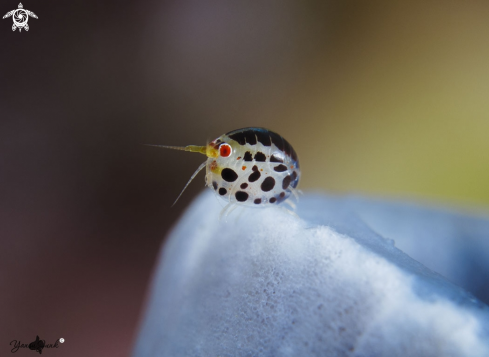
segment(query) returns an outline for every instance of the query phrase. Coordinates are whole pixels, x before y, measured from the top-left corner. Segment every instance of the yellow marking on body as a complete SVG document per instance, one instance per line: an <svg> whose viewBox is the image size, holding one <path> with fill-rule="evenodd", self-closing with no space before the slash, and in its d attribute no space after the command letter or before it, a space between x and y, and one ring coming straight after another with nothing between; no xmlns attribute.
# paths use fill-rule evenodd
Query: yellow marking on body
<svg viewBox="0 0 489 357"><path fill-rule="evenodd" d="M202 148L204 148L204 152L203 153L207 156L212 158L216 158L219 157L219 151L212 146L210 144L205 147Z"/></svg>
<svg viewBox="0 0 489 357"><path fill-rule="evenodd" d="M216 174L221 174L223 168L218 165L217 163L218 162L214 160L210 165L210 167L209 167L211 171L212 172Z"/></svg>

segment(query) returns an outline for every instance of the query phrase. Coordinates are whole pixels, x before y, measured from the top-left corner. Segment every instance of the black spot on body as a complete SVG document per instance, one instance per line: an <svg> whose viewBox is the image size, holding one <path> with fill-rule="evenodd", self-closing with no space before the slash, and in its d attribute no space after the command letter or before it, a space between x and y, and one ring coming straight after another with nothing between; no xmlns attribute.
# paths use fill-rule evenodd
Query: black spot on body
<svg viewBox="0 0 489 357"><path fill-rule="evenodd" d="M286 197L286 192L281 192L277 198L276 196L277 200L277 203L280 203L284 201L285 199L286 201L287 195Z"/></svg>
<svg viewBox="0 0 489 357"><path fill-rule="evenodd" d="M254 182L258 180L261 176L261 173L257 170L255 171L254 169L254 172L248 177L248 181L250 182Z"/></svg>
<svg viewBox="0 0 489 357"><path fill-rule="evenodd" d="M253 130L248 130L244 132L245 138L247 143L251 145L256 145L257 142L255 134Z"/></svg>
<svg viewBox="0 0 489 357"><path fill-rule="evenodd" d="M270 161L271 162L275 162L282 163L284 162L283 159L275 155L272 155Z"/></svg>
<svg viewBox="0 0 489 357"><path fill-rule="evenodd" d="M245 145L247 143L251 145L256 145L257 141L257 139L255 135L255 130L253 129L241 129L239 130L234 132L228 133L228 136L232 139L236 141L241 145Z"/></svg>
<svg viewBox="0 0 489 357"><path fill-rule="evenodd" d="M260 204L262 201L262 200L258 198L254 200L255 205L256 204Z"/></svg>
<svg viewBox="0 0 489 357"><path fill-rule="evenodd" d="M278 149L291 158L296 161L297 167L299 167L297 154L290 143L286 141L283 137L278 134L268 130L261 128L248 128L246 129L241 129L227 133L229 137L237 142L241 145L245 145L247 143L251 145L256 145L258 142L267 147L271 146L272 143L275 144Z"/></svg>
<svg viewBox="0 0 489 357"><path fill-rule="evenodd" d="M279 172L283 172L287 170L287 167L285 165L281 164L282 165L279 165L275 167L274 166L274 171Z"/></svg>
<svg viewBox="0 0 489 357"><path fill-rule="evenodd" d="M229 168L222 169L221 176L225 181L230 182L234 182L238 177L237 173L233 170Z"/></svg>
<svg viewBox="0 0 489 357"><path fill-rule="evenodd" d="M294 149L291 147L292 150L291 155L291 156L294 161L298 161L298 158L296 153Z"/></svg>
<svg viewBox="0 0 489 357"><path fill-rule="evenodd" d="M284 178L282 183L282 187L284 190L288 188L292 180L292 177L289 175Z"/></svg>
<svg viewBox="0 0 489 357"><path fill-rule="evenodd" d="M240 131L233 134L229 135L229 137L237 142L241 145L245 145L246 141L245 137L244 132Z"/></svg>
<svg viewBox="0 0 489 357"><path fill-rule="evenodd" d="M296 188L298 184L298 175L296 171L295 170L292 174L292 185L290 185L294 188Z"/></svg>
<svg viewBox="0 0 489 357"><path fill-rule="evenodd" d="M257 152L254 157L255 161L260 162L264 162L266 161L266 157L264 153L260 152Z"/></svg>
<svg viewBox="0 0 489 357"><path fill-rule="evenodd" d="M254 165L252 168L253 171L258 171L258 169L257 165Z"/></svg>
<svg viewBox="0 0 489 357"><path fill-rule="evenodd" d="M246 161L253 161L253 158L251 152L247 151L244 156L243 160Z"/></svg>
<svg viewBox="0 0 489 357"><path fill-rule="evenodd" d="M235 195L237 201L241 202L245 202L248 198L249 197L248 193L241 191L237 191Z"/></svg>
<svg viewBox="0 0 489 357"><path fill-rule="evenodd" d="M220 188L218 192L219 192L219 194L223 196L226 195L227 191L225 188Z"/></svg>
<svg viewBox="0 0 489 357"><path fill-rule="evenodd" d="M246 183L242 183L240 186L241 189L246 189L248 186L248 184Z"/></svg>
<svg viewBox="0 0 489 357"><path fill-rule="evenodd" d="M272 177L268 177L262 182L261 187L261 189L265 192L271 191L274 188L275 184L275 179Z"/></svg>
<svg viewBox="0 0 489 357"><path fill-rule="evenodd" d="M259 142L264 146L271 146L271 140L269 134L270 133L266 130L262 130L258 129L259 130L255 130L255 132L258 142Z"/></svg>
<svg viewBox="0 0 489 357"><path fill-rule="evenodd" d="M218 187L217 182L213 181L212 185L213 185L214 190L217 190Z"/></svg>
<svg viewBox="0 0 489 357"><path fill-rule="evenodd" d="M279 150L284 151L284 142L283 138L279 135L273 132L269 132L272 143L275 144L275 145Z"/></svg>
<svg viewBox="0 0 489 357"><path fill-rule="evenodd" d="M287 156L288 154L289 158L291 156L292 148L290 144L284 139L283 138L284 144L284 150Z"/></svg>
<svg viewBox="0 0 489 357"><path fill-rule="evenodd" d="M275 203L276 202L276 198L275 197L271 197L273 198L270 198L269 202L271 203Z"/></svg>

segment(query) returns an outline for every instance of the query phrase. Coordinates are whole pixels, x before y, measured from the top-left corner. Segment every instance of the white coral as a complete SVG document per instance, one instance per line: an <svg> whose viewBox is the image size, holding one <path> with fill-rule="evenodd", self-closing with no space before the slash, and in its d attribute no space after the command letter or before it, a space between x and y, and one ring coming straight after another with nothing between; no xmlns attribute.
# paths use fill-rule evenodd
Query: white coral
<svg viewBox="0 0 489 357"><path fill-rule="evenodd" d="M487 307L469 294L428 269L399 250L390 242L369 229L356 213L323 198L304 196L298 209L300 220L278 209L246 209L239 218L232 216L227 221L218 221L220 206L208 191L194 203L172 233L164 248L155 278L151 298L135 349L134 356L454 356L489 356L489 312Z"/></svg>

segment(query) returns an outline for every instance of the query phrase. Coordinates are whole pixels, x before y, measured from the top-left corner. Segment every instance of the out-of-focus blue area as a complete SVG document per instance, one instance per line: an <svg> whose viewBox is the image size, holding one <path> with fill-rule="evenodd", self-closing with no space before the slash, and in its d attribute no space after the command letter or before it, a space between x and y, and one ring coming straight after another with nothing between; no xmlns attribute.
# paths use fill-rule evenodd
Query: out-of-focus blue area
<svg viewBox="0 0 489 357"><path fill-rule="evenodd" d="M487 356L489 352L489 308L471 294L400 250L391 238L406 246L410 241L411 256L420 250L429 258L426 241L432 238L440 245L432 253L432 264L442 267L443 257L452 255L454 265L465 266L466 256L455 256L457 244L476 244L473 248L483 255L483 228L489 226L483 219L404 204L351 197L303 196L297 210L300 220L278 209L244 209L219 222L220 205L211 192L205 192L190 208L172 233L162 252L146 314L134 352L135 357L176 355L223 356L300 356ZM467 232L474 223L482 231L468 239L457 238L458 232ZM443 246L444 236L453 242Z"/></svg>
<svg viewBox="0 0 489 357"><path fill-rule="evenodd" d="M482 301L489 305L489 218L481 213L477 216L471 215L465 212L458 212L452 209L428 207L419 204L352 197L345 199L339 199L353 211L357 212L360 218L379 234L384 237L395 240L395 246L427 267L439 273L449 280L469 291ZM330 197L328 201L336 201Z"/></svg>
<svg viewBox="0 0 489 357"><path fill-rule="evenodd" d="M420 204L372 199L356 196L328 196L319 194L315 197L307 196L300 205L301 213L306 215L309 222L328 225L340 233L346 234L358 240L362 239L362 244L377 252L400 266L407 262L408 270L414 267L412 260L406 260L400 255L401 251L437 274L429 274L423 271L423 277L431 279L432 284L444 284L448 280L463 288L485 303L489 304L489 219L483 218L448 210L426 207ZM456 291L452 297L460 302L463 301ZM429 294L430 289L420 287L418 293L423 291ZM391 245L399 249L386 249ZM438 274L443 275L442 279L437 278ZM387 240L389 245L382 244ZM321 210L316 209L321 206Z"/></svg>

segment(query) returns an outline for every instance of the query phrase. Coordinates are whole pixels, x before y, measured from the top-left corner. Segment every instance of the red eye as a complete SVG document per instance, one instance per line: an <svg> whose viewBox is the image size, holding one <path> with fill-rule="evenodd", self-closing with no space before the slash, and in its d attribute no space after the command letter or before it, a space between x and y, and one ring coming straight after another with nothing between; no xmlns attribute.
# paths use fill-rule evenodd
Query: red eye
<svg viewBox="0 0 489 357"><path fill-rule="evenodd" d="M225 143L222 143L219 148L221 158L222 157L228 157L231 155L232 151L232 150L231 146Z"/></svg>

